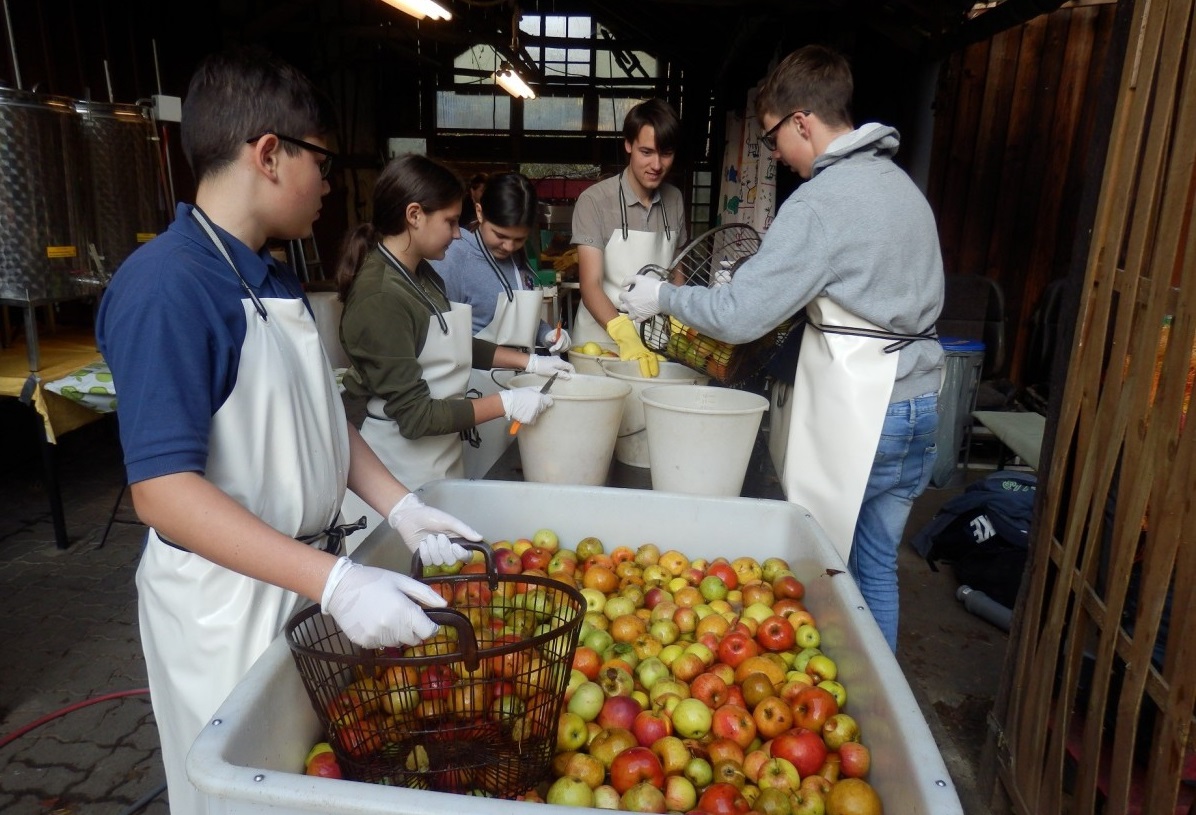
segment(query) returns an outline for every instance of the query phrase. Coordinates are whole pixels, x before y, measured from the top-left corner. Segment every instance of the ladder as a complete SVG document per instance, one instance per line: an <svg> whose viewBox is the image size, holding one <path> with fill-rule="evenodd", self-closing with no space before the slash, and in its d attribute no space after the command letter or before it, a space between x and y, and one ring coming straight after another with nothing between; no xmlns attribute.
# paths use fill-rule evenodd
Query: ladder
<svg viewBox="0 0 1196 815"><path fill-rule="evenodd" d="M286 241L286 256L288 264L292 266L301 281L306 284L316 280L324 280L323 266L314 236L310 235L305 238Z"/></svg>

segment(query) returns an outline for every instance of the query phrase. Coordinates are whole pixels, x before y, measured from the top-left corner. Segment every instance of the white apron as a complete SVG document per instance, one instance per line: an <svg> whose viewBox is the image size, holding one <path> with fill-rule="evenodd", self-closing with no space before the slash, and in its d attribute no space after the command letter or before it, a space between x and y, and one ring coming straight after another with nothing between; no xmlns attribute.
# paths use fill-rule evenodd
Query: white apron
<svg viewBox="0 0 1196 815"><path fill-rule="evenodd" d="M414 439L403 438L396 421L385 415L385 400L376 396L369 400L361 434L394 476L412 492L431 480L463 477L461 434L451 433ZM464 398L472 364L471 306L450 302L450 311L441 314L430 299L425 298L430 313L427 337L418 359L432 399ZM410 275L396 261L392 265L422 294Z"/></svg>
<svg viewBox="0 0 1196 815"><path fill-rule="evenodd" d="M621 183L619 189L621 228L613 233L604 248L602 289L611 302L617 304L623 280L639 272L644 266L652 264L665 268L669 267L675 255L678 236L669 226L662 196L660 203L664 225L664 232L648 232L628 229L625 197ZM609 343L611 339L604 326L599 324L588 311L583 302L579 301L571 335L573 347L577 347L587 342Z"/></svg>
<svg viewBox="0 0 1196 815"><path fill-rule="evenodd" d="M349 453L347 425L339 394L313 319L301 299L258 299L252 295L244 303L247 327L234 390L212 419L205 477L275 529L295 537L317 534L335 521L346 482ZM192 742L225 698L305 600L294 593L238 574L166 543L151 529L136 576L139 599L139 621L154 711L160 733L172 815L207 813L206 805L187 777L185 759Z"/></svg>
<svg viewBox="0 0 1196 815"><path fill-rule="evenodd" d="M794 383L779 425L789 427L780 471L787 499L808 509L846 562L850 553L855 525L877 449L897 370L898 353L884 353L896 335L884 338L828 333L839 327L860 329L885 334L880 329L820 296L807 305L808 322L804 329Z"/></svg>
<svg viewBox="0 0 1196 815"><path fill-rule="evenodd" d="M493 319L474 336L500 345L514 347L533 351L543 309L543 295L539 289L513 289L478 233L474 233L482 253L503 286L503 291L498 294ZM477 426L470 440L462 441L464 477L481 480L514 440L504 422L490 421ZM500 393L500 388L493 377L503 375L494 370L472 369L467 388L484 396Z"/></svg>

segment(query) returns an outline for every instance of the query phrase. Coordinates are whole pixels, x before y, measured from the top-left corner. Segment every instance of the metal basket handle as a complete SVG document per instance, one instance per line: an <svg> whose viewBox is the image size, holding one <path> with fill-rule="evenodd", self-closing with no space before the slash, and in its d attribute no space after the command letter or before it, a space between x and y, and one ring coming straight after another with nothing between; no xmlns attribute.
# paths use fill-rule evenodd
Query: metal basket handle
<svg viewBox="0 0 1196 815"><path fill-rule="evenodd" d="M498 574L494 566L492 548L485 542L475 542L456 537L450 537L452 541L469 550L482 552L484 558L489 586L492 591L496 589L498 584ZM417 579L422 579L423 564L417 550L413 555L410 577ZM447 577L457 577L457 575L451 575ZM466 580L471 576L466 575Z"/></svg>
<svg viewBox="0 0 1196 815"><path fill-rule="evenodd" d="M457 632L456 645L466 669L471 673L477 671L480 665L479 648L475 632L471 623L465 615L455 609L449 608L436 608L430 609L424 608L425 613L431 620L439 625L452 626Z"/></svg>

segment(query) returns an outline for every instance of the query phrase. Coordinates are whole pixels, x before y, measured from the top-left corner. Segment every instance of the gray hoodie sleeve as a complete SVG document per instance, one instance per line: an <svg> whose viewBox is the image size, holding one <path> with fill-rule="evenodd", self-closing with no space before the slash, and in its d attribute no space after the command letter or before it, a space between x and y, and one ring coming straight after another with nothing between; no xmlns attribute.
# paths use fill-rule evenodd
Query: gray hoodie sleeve
<svg viewBox="0 0 1196 815"><path fill-rule="evenodd" d="M731 283L712 289L696 286L676 287L665 283L660 290L661 311L714 338L738 345L757 339L794 314L822 292L834 271L826 267L826 242L821 222L803 201L793 200L784 204L757 252L738 268Z"/></svg>

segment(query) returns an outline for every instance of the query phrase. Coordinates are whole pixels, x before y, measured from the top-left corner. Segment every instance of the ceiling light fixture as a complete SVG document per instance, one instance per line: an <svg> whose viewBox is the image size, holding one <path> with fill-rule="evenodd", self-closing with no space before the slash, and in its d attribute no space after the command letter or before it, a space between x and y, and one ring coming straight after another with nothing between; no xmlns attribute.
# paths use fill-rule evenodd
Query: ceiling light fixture
<svg viewBox="0 0 1196 815"><path fill-rule="evenodd" d="M509 62L503 61L493 76L497 84L514 97L524 99L536 99L536 94L523 78L518 74ZM510 48L512 59L518 59L519 50L518 37L519 24L521 17L518 5L514 5L512 10L511 33L511 41Z"/></svg>
<svg viewBox="0 0 1196 815"><path fill-rule="evenodd" d="M433 0L382 0L388 4L420 20L430 17L434 20L448 20L452 18L452 14Z"/></svg>
<svg viewBox="0 0 1196 815"><path fill-rule="evenodd" d="M509 64L504 62L494 76L496 83L514 97L526 99L536 99L536 94L531 88Z"/></svg>

